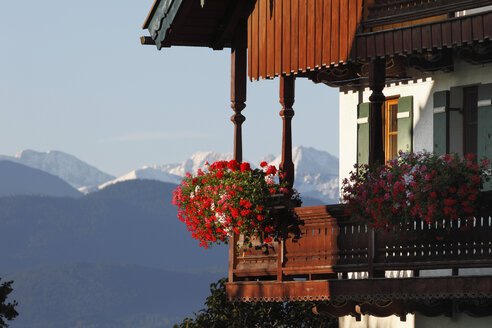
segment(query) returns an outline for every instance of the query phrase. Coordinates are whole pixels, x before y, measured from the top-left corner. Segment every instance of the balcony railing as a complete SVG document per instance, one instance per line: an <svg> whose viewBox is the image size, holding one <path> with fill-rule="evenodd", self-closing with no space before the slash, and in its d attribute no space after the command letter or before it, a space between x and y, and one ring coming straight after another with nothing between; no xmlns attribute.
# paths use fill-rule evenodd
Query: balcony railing
<svg viewBox="0 0 492 328"><path fill-rule="evenodd" d="M375 0L374 4L369 5L367 19L363 22L365 28L388 25L398 24L410 21L416 21L416 23L422 23L420 20L432 17L453 17L456 12L485 6L491 4L491 0Z"/></svg>
<svg viewBox="0 0 492 328"><path fill-rule="evenodd" d="M439 224L427 224L423 222L415 222L405 230L398 233L389 233L375 232L364 225L352 223L344 214L343 205L334 205L300 208L296 209L297 216L305 223L301 227L301 239L287 238L269 247L254 247L244 252L231 249L230 257L233 261L230 267L230 276L235 281L277 281L343 279L348 278L348 272L358 272L364 277L384 277L385 271L413 270L413 277L418 277L421 270L440 269L450 269L453 275L458 275L458 269L492 267L492 209L484 215L477 216L465 229L464 221L444 221Z"/></svg>

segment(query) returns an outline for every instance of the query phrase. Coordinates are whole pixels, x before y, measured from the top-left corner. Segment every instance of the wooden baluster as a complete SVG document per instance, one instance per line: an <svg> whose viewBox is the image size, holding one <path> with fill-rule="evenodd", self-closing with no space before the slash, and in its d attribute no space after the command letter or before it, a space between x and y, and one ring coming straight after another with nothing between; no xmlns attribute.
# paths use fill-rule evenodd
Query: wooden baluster
<svg viewBox="0 0 492 328"><path fill-rule="evenodd" d="M236 263L235 245L237 241L237 235L233 233L231 237L229 239L229 263L228 282L233 282L234 280L234 269L236 268L235 261Z"/></svg>
<svg viewBox="0 0 492 328"><path fill-rule="evenodd" d="M370 101L369 127L370 131L369 142L369 165L372 166L378 162L381 164L385 162L385 158L383 138L383 125L382 106L385 101L385 97L382 91L385 85L385 68L386 64L385 59L379 59L379 58L371 61L369 65L369 86L372 91L372 93L369 99Z"/></svg>
<svg viewBox="0 0 492 328"><path fill-rule="evenodd" d="M242 124L246 119L240 112L246 107L245 103L246 99L247 67L246 55L247 43L246 26L246 22L242 22L239 26L236 32L231 50L231 107L235 114L231 116L231 120L234 124L234 151L233 156L236 161L242 162ZM238 237L234 232L229 241L229 282L234 282L234 270L236 266L237 257L235 255L235 247Z"/></svg>
<svg viewBox="0 0 492 328"><path fill-rule="evenodd" d="M284 240L282 239L280 239L278 243L277 265L277 281L279 281L279 282L284 280L283 277L284 277L283 272L283 267L284 247Z"/></svg>
<svg viewBox="0 0 492 328"><path fill-rule="evenodd" d="M280 164L280 168L285 175L284 180L288 182L289 189L292 189L294 182L294 164L292 160L292 136L291 121L294 114L293 108L295 91L295 76L282 76L280 79L280 104L282 105L282 109L279 114L282 118L283 122L282 151L282 160Z"/></svg>

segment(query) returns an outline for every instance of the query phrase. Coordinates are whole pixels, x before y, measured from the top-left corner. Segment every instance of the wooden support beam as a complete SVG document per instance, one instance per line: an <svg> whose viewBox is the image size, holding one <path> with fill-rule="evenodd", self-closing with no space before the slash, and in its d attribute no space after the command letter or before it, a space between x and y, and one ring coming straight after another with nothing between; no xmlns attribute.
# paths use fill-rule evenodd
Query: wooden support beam
<svg viewBox="0 0 492 328"><path fill-rule="evenodd" d="M385 161L383 130L383 122L382 107L385 101L385 97L382 91L385 85L385 68L386 64L385 59L378 58L371 61L369 65L369 86L372 91L370 98L369 128L370 132L369 139L369 165L372 166L378 163L383 164Z"/></svg>
<svg viewBox="0 0 492 328"><path fill-rule="evenodd" d="M280 103L282 106L282 110L278 113L282 117L283 123L282 150L282 160L280 164L280 168L285 175L284 180L288 182L289 186L289 189L292 189L294 182L294 164L292 158L292 134L291 123L294 112L293 108L295 93L295 77L291 75L292 76L280 76Z"/></svg>
<svg viewBox="0 0 492 328"><path fill-rule="evenodd" d="M141 45L155 45L155 41L149 36L141 36L140 39Z"/></svg>
<svg viewBox="0 0 492 328"><path fill-rule="evenodd" d="M245 120L245 116L240 113L246 106L245 102L246 98L247 68L247 48L246 21L242 21L238 27L233 42L233 46L231 49L231 107L235 114L231 116L231 120L234 124L234 159L239 162L242 162L242 124Z"/></svg>
<svg viewBox="0 0 492 328"><path fill-rule="evenodd" d="M228 6L228 9L220 24L216 35L211 47L215 50L222 50L226 44L232 37L235 32L239 21L239 24L242 24L243 20L247 19L247 10L249 3L248 1L236 0Z"/></svg>
<svg viewBox="0 0 492 328"><path fill-rule="evenodd" d="M385 101L385 97L382 91L385 85L386 71L386 64L385 59L378 59L372 60L369 65L369 86L372 91L370 98L369 127L369 158L368 163L370 167L379 164L383 164L385 161L384 142L384 126L382 109ZM373 229L369 234L368 243L368 272L369 278L384 277L384 271L375 271L373 265L375 254L375 233Z"/></svg>
<svg viewBox="0 0 492 328"><path fill-rule="evenodd" d="M245 120L245 116L240 113L246 106L245 102L246 100L247 66L247 28L246 21L242 20L237 27L235 35L233 39L233 44L231 48L231 107L235 113L231 116L231 120L234 124L234 145L233 156L236 161L242 162L242 124ZM239 236L233 233L229 241L229 272L228 276L229 282L234 282L234 275L233 271L235 267L235 246Z"/></svg>

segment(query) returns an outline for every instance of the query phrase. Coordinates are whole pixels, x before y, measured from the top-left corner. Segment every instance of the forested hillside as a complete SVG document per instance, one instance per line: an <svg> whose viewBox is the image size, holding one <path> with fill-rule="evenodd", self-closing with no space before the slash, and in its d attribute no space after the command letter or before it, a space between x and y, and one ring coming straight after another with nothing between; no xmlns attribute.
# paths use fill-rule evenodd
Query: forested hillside
<svg viewBox="0 0 492 328"><path fill-rule="evenodd" d="M19 302L19 316L10 326L17 328L64 328L68 327L87 328L120 328L139 327L146 328L169 327L201 308L208 293L210 283L226 275L227 247L213 247L207 250L198 247L198 243L191 239L185 225L177 219L175 206L171 205L172 192L176 186L171 184L148 180L135 180L117 184L80 198L64 198L40 196L13 196L0 198L0 277L14 280L12 298Z"/></svg>

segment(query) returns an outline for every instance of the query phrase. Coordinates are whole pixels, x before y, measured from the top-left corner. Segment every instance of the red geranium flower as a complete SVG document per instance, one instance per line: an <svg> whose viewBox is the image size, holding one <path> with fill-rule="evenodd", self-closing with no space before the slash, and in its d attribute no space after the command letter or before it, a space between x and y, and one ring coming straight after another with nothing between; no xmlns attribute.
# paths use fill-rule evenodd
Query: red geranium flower
<svg viewBox="0 0 492 328"><path fill-rule="evenodd" d="M234 159L228 162L228 168L233 171L236 171L239 167L239 163L235 160Z"/></svg>
<svg viewBox="0 0 492 328"><path fill-rule="evenodd" d="M242 172L251 171L250 164L246 162L242 163L240 167L241 171Z"/></svg>
<svg viewBox="0 0 492 328"><path fill-rule="evenodd" d="M271 165L269 166L268 167L266 173L267 175L276 174L277 172L277 170L275 166Z"/></svg>

